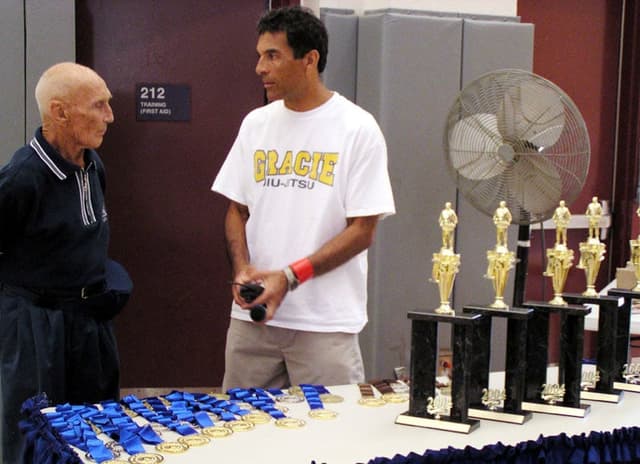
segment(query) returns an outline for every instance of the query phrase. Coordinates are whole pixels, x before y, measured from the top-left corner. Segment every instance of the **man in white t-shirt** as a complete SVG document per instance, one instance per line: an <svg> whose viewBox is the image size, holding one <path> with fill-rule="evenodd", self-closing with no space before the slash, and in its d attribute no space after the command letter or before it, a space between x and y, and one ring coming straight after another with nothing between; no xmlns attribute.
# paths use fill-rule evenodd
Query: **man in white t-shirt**
<svg viewBox="0 0 640 464"><path fill-rule="evenodd" d="M225 235L235 283L232 287L234 299L227 339L223 388L242 387L282 388L302 383L333 385L362 382L365 375L357 336L366 323L367 249L373 241L379 217L396 213L387 168L386 144L381 131L372 115L326 87L320 77L327 60L328 38L324 24L308 10L300 7L288 7L267 12L259 21L256 72L261 78L270 103L249 113L243 121L236 139L211 189L230 199L225 221ZM257 283L264 287L262 294L250 303L241 296L241 284ZM252 321L248 309L259 305L266 306L266 317L260 322Z"/></svg>

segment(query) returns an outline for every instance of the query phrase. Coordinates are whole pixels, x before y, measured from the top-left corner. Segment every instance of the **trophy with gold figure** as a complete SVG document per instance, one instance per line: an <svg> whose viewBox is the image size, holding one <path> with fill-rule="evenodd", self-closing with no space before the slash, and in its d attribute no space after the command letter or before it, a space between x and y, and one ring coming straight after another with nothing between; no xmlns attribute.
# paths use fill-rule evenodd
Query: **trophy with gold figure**
<svg viewBox="0 0 640 464"><path fill-rule="evenodd" d="M631 256L631 263L635 272L636 285L633 289L634 292L640 292L640 234L636 240L630 240ZM636 210L636 214L640 217L640 207Z"/></svg>
<svg viewBox="0 0 640 464"><path fill-rule="evenodd" d="M492 280L495 293L495 301L488 307L502 309L508 309L508 305L504 301L504 292L508 277L508 273L515 261L514 254L508 250L507 237L507 230L512 221L512 216L504 201L500 201L499 206L496 210L493 216L493 221L496 227L496 245L494 249L487 251L488 265L486 277Z"/></svg>
<svg viewBox="0 0 640 464"><path fill-rule="evenodd" d="M449 301L450 295L454 284L455 276L459 269L460 261L460 255L454 253L454 232L458 221L456 213L452 208L450 202L446 202L445 207L442 211L439 218L439 224L442 230L442 247L438 253L433 253L432 281L438 283L440 299L440 305L434 312L445 314L454 314L455 312L451 307Z"/></svg>
<svg viewBox="0 0 640 464"><path fill-rule="evenodd" d="M553 305L559 305L566 306L567 302L562 298L562 294L566 281L569 270L573 264L574 252L567 247L567 228L571 218L571 214L563 199L561 200L552 218L556 226L556 241L554 247L547 250L547 256L548 260L546 269L544 275L552 278L552 284L554 292L554 298L548 302Z"/></svg>
<svg viewBox="0 0 640 464"><path fill-rule="evenodd" d="M579 246L581 256L577 268L585 270L586 280L586 289L581 295L594 297L599 295L595 289L595 283L600 267L600 263L604 258L606 245L600 242L599 237L599 226L602 213L602 207L598 200L598 197L594 196L585 213L588 218L589 224L589 234L586 242L581 242Z"/></svg>

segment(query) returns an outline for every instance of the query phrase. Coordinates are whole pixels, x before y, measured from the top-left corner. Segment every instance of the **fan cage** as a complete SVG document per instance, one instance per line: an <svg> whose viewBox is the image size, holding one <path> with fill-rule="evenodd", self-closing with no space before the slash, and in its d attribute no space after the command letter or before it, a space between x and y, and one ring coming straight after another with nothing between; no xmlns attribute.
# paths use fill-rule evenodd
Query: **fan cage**
<svg viewBox="0 0 640 464"><path fill-rule="evenodd" d="M475 208L491 216L501 200L505 200L516 224L531 224L550 218L561 199L570 205L582 189L589 168L590 146L586 125L577 107L567 94L550 81L527 71L509 69L492 72L479 77L464 88L451 107L447 120L444 142L448 168L461 193Z"/></svg>

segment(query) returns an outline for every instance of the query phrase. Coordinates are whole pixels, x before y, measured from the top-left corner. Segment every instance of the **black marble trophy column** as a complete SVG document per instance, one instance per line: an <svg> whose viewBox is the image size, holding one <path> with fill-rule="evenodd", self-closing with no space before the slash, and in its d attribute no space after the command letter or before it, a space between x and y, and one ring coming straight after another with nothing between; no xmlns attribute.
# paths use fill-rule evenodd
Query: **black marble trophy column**
<svg viewBox="0 0 640 464"><path fill-rule="evenodd" d="M474 351L472 344L474 326L484 318L481 314L442 314L431 311L409 312L408 316L412 324L411 350L410 391L409 410L397 417L396 423L465 433L469 433L479 427L479 421L468 418L469 399L467 391L473 373L471 368ZM436 393L436 362L438 355L437 339L439 323L450 323L453 328L453 349L451 395L451 407L449 413L434 410L430 408L437 402Z"/></svg>
<svg viewBox="0 0 640 464"><path fill-rule="evenodd" d="M617 351L618 312L623 303L623 298L611 296L586 296L579 294L563 294L564 299L569 303L585 305L597 305L599 309L596 364L596 371L599 377L593 390L582 390L581 399L618 403L622 397L622 392L613 388L614 378L618 372Z"/></svg>
<svg viewBox="0 0 640 464"><path fill-rule="evenodd" d="M534 309L534 315L529 319L527 334L527 369L525 391L525 398L521 407L526 411L565 415L584 418L590 409L590 405L580 405L580 387L582 375L582 358L584 343L584 317L589 313L591 309L578 305L558 306L543 302L525 302L522 306ZM560 364L565 368L559 373L558 384L549 384L547 380L549 332L549 317L551 313L559 313L563 315L560 332L561 357ZM564 384L564 394L559 398L555 398L551 395L555 387L559 388Z"/></svg>
<svg viewBox="0 0 640 464"><path fill-rule="evenodd" d="M469 387L469 393L470 403L469 416L478 419L486 419L512 423L522 424L531 418L531 413L522 410L522 402L524 398L526 367L526 339L528 319L533 315L533 309L514 308L506 309L498 309L485 306L467 306L462 309L466 313L475 313L482 314L486 317L475 326L474 335L474 344L475 354L472 360L471 372L473 373ZM504 391L505 397L502 408L495 408L487 407L482 401L483 395L489 388L491 329L493 317L507 318L507 337Z"/></svg>
<svg viewBox="0 0 640 464"><path fill-rule="evenodd" d="M629 290L616 288L608 291L608 296L623 298L623 305L618 309L616 340L616 358L614 362L614 381L613 388L625 391L640 392L640 384L630 383L624 378L623 374L630 362L630 354L629 350L632 307L633 300L640 300L640 292Z"/></svg>

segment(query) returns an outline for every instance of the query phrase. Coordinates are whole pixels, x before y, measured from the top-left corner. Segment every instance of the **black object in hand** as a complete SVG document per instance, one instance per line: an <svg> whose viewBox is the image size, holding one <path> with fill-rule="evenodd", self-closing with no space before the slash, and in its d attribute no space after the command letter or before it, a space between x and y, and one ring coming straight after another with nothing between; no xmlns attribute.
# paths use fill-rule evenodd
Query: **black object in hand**
<svg viewBox="0 0 640 464"><path fill-rule="evenodd" d="M247 284L233 283L240 286L240 294L243 299L249 303L253 301L264 291L264 287L258 284ZM250 307L250 316L253 321L259 322L264 320L266 316L266 306L262 304Z"/></svg>

